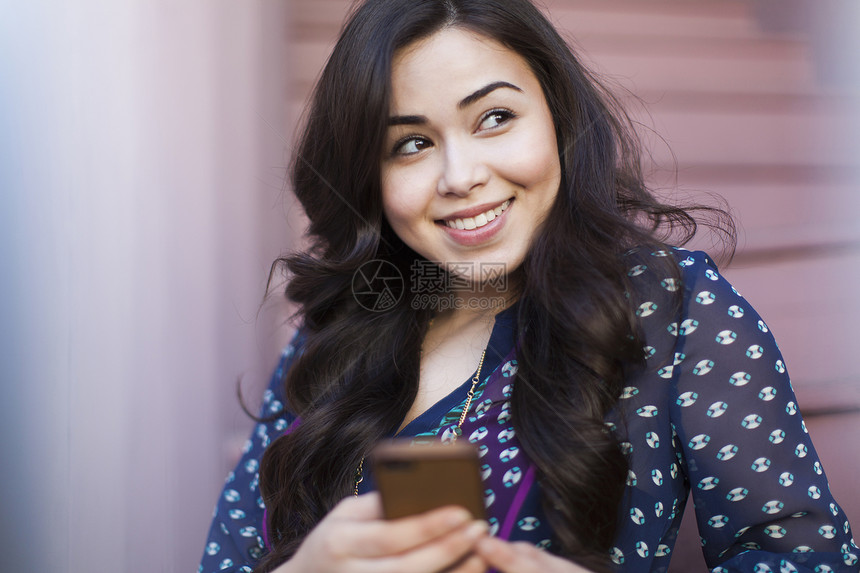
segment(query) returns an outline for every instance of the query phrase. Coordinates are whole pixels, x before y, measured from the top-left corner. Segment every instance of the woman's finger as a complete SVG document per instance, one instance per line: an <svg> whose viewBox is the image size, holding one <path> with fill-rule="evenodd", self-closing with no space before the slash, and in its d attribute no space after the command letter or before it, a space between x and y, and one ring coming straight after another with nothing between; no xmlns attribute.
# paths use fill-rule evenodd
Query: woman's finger
<svg viewBox="0 0 860 573"><path fill-rule="evenodd" d="M370 567L367 573L434 573L440 571L484 572L483 559L473 559L470 555L478 541L487 535L488 527L485 521L473 521L429 542L401 554L365 561Z"/></svg>
<svg viewBox="0 0 860 573"><path fill-rule="evenodd" d="M534 564L515 550L514 545L494 537L489 537L476 544L475 551L478 556L482 557L489 567L496 569L504 573L516 571L518 573L531 573L534 569Z"/></svg>
<svg viewBox="0 0 860 573"><path fill-rule="evenodd" d="M474 521L465 509L453 506L442 508L418 515L394 520L381 520L381 504L377 493L342 500L314 529L303 542L286 571L303 571L373 573L433 573L449 569L464 573L478 573L483 571L482 560L469 559L475 543L487 533L487 524L482 521Z"/></svg>
<svg viewBox="0 0 860 573"><path fill-rule="evenodd" d="M341 543L350 548L349 552L353 557L370 558L388 556L402 553L426 544L465 526L472 518L467 510L454 506L437 509L423 514L388 521L384 520L370 520L356 527L342 531Z"/></svg>
<svg viewBox="0 0 860 573"><path fill-rule="evenodd" d="M380 496L378 492L372 492L357 496L351 496L343 499L330 511L329 516L334 519L357 520L370 520L382 518L382 508Z"/></svg>
<svg viewBox="0 0 860 573"><path fill-rule="evenodd" d="M494 568L503 573L588 573L588 570L574 563L553 555L528 543L522 542L511 543L497 538L487 537L475 545L475 553L486 562L489 567Z"/></svg>
<svg viewBox="0 0 860 573"><path fill-rule="evenodd" d="M483 559L476 554L472 554L464 560L449 569L445 569L444 573L485 573L487 570L487 565Z"/></svg>

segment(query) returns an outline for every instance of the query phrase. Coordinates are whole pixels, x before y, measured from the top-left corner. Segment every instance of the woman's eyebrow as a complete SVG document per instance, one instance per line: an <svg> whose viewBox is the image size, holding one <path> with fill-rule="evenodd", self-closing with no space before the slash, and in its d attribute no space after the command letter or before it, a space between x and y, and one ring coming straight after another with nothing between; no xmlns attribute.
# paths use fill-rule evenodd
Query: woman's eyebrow
<svg viewBox="0 0 860 573"><path fill-rule="evenodd" d="M388 119L388 126L409 125L422 125L428 123L426 116L416 115L407 115L405 116L393 116Z"/></svg>
<svg viewBox="0 0 860 573"><path fill-rule="evenodd" d="M457 105L458 109L462 109L472 104L496 90L502 88L512 89L521 93L524 91L517 86L505 81L498 81L488 84L462 99ZM422 125L428 123L427 117L420 115L405 115L403 116L393 116L388 119L388 126L409 125Z"/></svg>
<svg viewBox="0 0 860 573"><path fill-rule="evenodd" d="M494 91L501 88L507 88L515 90L522 93L522 89L508 82L502 81L498 81L488 84L462 99L458 104L458 109L463 109Z"/></svg>

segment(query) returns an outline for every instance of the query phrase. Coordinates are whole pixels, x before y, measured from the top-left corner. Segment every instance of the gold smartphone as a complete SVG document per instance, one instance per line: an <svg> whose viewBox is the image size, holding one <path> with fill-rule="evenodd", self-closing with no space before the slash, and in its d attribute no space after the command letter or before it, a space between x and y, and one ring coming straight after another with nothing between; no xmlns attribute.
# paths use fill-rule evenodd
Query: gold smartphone
<svg viewBox="0 0 860 573"><path fill-rule="evenodd" d="M382 500L384 514L387 520L425 512L441 506L456 505L466 508L475 519L485 519L483 485L480 477L479 460L476 448L472 444L456 442L452 444L413 445L408 439L383 442L376 447L371 456L373 472Z"/></svg>

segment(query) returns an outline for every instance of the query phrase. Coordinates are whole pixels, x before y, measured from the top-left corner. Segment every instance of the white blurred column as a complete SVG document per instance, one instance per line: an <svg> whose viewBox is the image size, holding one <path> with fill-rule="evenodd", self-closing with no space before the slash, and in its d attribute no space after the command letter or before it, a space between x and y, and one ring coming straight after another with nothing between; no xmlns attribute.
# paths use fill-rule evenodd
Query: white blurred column
<svg viewBox="0 0 860 573"><path fill-rule="evenodd" d="M269 264L296 236L288 224L289 202L282 187L286 154L284 35L287 27L285 2L225 0L143 1L73 0L64 4L38 0L26 3L0 2L0 297L0 456L0 543L4 571L65 573L195 571L213 506L232 453L222 446L251 427L235 400L236 381L243 375L250 404L260 395L287 329L277 329L279 308L258 313Z"/></svg>

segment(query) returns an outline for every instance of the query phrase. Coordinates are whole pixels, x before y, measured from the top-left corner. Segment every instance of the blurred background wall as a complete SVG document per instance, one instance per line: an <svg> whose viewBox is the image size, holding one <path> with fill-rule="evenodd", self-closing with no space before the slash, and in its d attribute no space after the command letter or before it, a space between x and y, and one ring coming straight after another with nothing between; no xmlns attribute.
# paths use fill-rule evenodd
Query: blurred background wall
<svg viewBox="0 0 860 573"><path fill-rule="evenodd" d="M195 571L217 492L251 426L234 398L238 379L252 407L290 330L283 303L260 305L271 260L295 244L304 225L283 184L295 123L350 4L347 0L89 0L0 2L0 457L0 542L4 571L61 573ZM654 185L671 197L716 192L728 200L741 225L740 249L726 274L765 317L780 342L808 424L837 497L858 526L860 501L852 486L860 467L860 364L856 339L860 305L860 194L860 81L857 4L849 0L546 0L552 18L578 46L582 56L619 88L636 94L644 105L625 95L653 154L647 167ZM703 570L694 528L688 520L672 566L677 571Z"/></svg>

